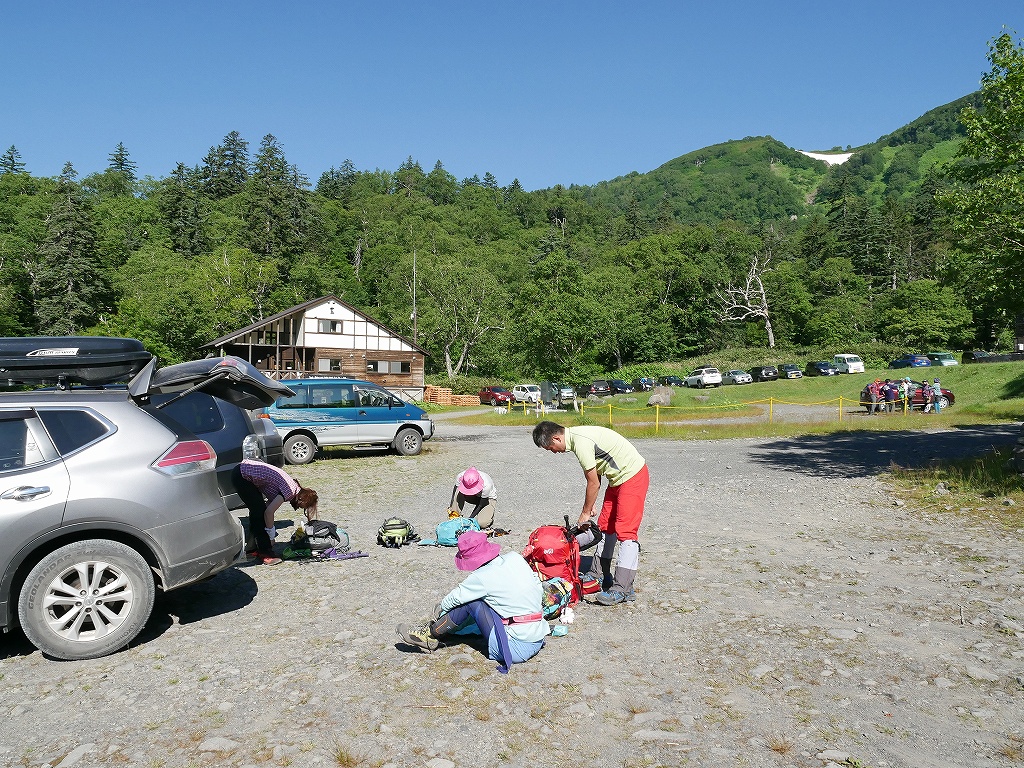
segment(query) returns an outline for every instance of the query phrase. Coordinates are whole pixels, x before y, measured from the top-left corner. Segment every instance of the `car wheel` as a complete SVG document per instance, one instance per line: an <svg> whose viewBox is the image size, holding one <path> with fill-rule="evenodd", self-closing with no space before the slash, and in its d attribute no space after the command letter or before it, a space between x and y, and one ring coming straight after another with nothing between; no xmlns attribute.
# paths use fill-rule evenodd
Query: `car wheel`
<svg viewBox="0 0 1024 768"><path fill-rule="evenodd" d="M490 400L490 405L493 407L497 405L497 401L496 398L492 397Z"/></svg>
<svg viewBox="0 0 1024 768"><path fill-rule="evenodd" d="M289 437L284 441L283 448L285 457L288 463L294 465L302 465L310 463L314 459L317 449L317 444L313 438L304 434L296 434Z"/></svg>
<svg viewBox="0 0 1024 768"><path fill-rule="evenodd" d="M398 453L405 456L414 456L421 452L423 440L419 431L411 427L407 427L400 430L396 436L393 446Z"/></svg>
<svg viewBox="0 0 1024 768"><path fill-rule="evenodd" d="M949 399L945 396L941 396L938 401L939 404L942 410L946 409L950 407Z"/></svg>
<svg viewBox="0 0 1024 768"><path fill-rule="evenodd" d="M46 655L62 660L78 660L102 657L125 647L136 637L150 617L155 595L155 586L151 568L136 550L120 542L96 539L71 543L48 554L31 570L20 592L18 607L20 623L28 639Z"/></svg>

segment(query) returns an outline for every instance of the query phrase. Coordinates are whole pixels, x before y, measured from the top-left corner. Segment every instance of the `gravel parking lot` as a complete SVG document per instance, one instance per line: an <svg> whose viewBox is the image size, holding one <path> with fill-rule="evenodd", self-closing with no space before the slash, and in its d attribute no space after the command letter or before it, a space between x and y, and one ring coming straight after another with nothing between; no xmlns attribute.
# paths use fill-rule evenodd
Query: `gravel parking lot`
<svg viewBox="0 0 1024 768"><path fill-rule="evenodd" d="M131 648L107 658L81 662L47 661L17 633L0 637L0 764L34 766L381 765L446 767L475 765L696 766L991 766L1019 764L1024 750L1024 568L1021 541L979 515L963 518L939 499L921 508L900 507L877 475L892 462L921 463L945 455L965 455L1016 439L1014 427L710 442L636 441L651 467L652 483L644 525L638 601L625 607L580 606L567 637L553 638L536 658L504 676L475 648L458 644L428 656L401 644L394 625L420 618L459 578L450 549L416 546L387 551L373 543L377 527L390 514L408 518L425 537L443 517L456 473L472 463L493 475L500 493L497 524L513 531L499 542L519 551L532 527L579 514L583 477L573 456L554 456L534 447L527 428L468 427L439 420L437 436L419 457L339 453L292 471L321 494L321 517L337 522L370 557L334 563L286 563L273 567L242 565L201 584L159 598L152 620ZM279 521L281 542L291 531Z"/></svg>

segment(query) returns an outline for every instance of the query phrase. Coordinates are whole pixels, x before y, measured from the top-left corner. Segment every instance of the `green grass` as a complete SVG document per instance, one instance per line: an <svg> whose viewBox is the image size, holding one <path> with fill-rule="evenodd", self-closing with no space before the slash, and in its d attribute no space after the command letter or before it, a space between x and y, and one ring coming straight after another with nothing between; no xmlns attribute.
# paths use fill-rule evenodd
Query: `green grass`
<svg viewBox="0 0 1024 768"><path fill-rule="evenodd" d="M890 473L894 482L906 497L913 499L921 506L956 510L965 517L994 519L1011 529L1024 530L1024 492L1020 476L1007 465L1012 453L1011 448L1001 448L977 458L941 462L933 467L914 469L893 468ZM939 496L935 493L940 484L950 493ZM1013 504L1003 504L1007 499Z"/></svg>
<svg viewBox="0 0 1024 768"><path fill-rule="evenodd" d="M929 424L980 424L1024 419L1024 363L996 363L897 370L877 369L858 374L785 380L700 390L683 388L674 389L671 407L659 409L659 436L686 437L692 433L692 427L682 427L678 436L672 433L672 421L718 420L763 414L768 408L768 401L833 408L837 416L819 425L803 425L795 432L783 421L772 425L719 425L714 428L725 436L739 436L826 431L833 429L867 428L879 430L904 429L922 424L919 413L870 420L857 418L863 411L858 405L860 391L870 380L909 376L915 380L940 378L944 388L952 390L956 404L940 416L930 418ZM611 425L624 431L635 429L633 436L641 436L649 430L653 435L654 409L646 406L648 393L610 397L597 403L584 403L584 416L571 412L544 416L560 423L608 425L611 404ZM490 411L465 418L466 423L511 426L528 426L538 421L534 411L529 409L524 413L516 409L507 414L496 414ZM842 397L843 421L839 419L840 396Z"/></svg>

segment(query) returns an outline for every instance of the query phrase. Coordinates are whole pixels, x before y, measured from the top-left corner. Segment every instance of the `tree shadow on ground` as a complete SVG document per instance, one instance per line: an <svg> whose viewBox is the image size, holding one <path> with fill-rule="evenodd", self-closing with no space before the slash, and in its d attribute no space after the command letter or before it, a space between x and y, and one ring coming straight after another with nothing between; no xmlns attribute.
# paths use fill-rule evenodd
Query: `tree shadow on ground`
<svg viewBox="0 0 1024 768"><path fill-rule="evenodd" d="M1012 424L961 426L938 432L907 431L887 432L860 431L779 439L751 449L752 461L785 470L818 477L843 477L847 478L873 476L893 465L909 468L926 467L935 462L980 456L998 447L1014 444L1021 432L1020 426Z"/></svg>

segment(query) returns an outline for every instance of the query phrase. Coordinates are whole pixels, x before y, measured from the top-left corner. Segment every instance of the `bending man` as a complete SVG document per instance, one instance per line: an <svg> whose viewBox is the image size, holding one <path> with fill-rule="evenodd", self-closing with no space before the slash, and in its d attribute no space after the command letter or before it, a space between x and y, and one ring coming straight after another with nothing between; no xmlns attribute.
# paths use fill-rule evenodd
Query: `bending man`
<svg viewBox="0 0 1024 768"><path fill-rule="evenodd" d="M605 534L598 546L595 558L600 565L603 591L595 597L600 604L611 605L635 600L634 584L639 564L638 530L642 519L649 482L648 470L644 459L630 442L613 430L597 426L565 427L549 421L542 421L532 430L535 445L553 453L574 452L586 478L585 498L578 522L581 527L593 521L602 476L609 481L597 522L598 529ZM611 571L611 563L617 541L620 545L613 577ZM584 540L585 533L579 537L582 547L591 542Z"/></svg>

